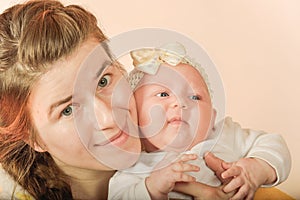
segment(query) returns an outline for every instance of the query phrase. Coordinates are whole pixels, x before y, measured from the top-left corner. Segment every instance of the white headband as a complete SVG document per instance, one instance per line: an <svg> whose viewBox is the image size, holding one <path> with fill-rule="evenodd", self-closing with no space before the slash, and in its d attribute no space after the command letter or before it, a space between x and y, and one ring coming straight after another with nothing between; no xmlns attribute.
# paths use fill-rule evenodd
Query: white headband
<svg viewBox="0 0 300 200"><path fill-rule="evenodd" d="M141 80L145 73L152 75L155 75L159 67L162 63L166 63L172 66L175 66L181 63L189 64L199 71L204 80L206 84L211 98L213 97L209 82L208 77L205 71L201 66L201 65L194 61L186 55L185 47L181 44L176 42L177 43L169 43L159 48L144 48L136 50L131 51L130 53L133 60L133 64L135 68L129 75L128 80L132 89L134 90L139 82Z"/></svg>

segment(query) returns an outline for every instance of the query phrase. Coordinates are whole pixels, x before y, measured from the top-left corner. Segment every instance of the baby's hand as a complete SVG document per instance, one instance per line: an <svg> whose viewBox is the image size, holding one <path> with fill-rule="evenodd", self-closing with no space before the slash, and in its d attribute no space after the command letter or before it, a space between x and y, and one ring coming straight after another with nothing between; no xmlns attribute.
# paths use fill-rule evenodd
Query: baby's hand
<svg viewBox="0 0 300 200"><path fill-rule="evenodd" d="M232 178L232 179L223 189L224 192L230 192L238 189L237 193L231 199L243 199L248 200L253 199L254 195L256 191L261 185L265 184L269 184L275 182L276 178L276 174L274 169L270 165L264 161L256 158L243 158L235 162L230 163L222 162L222 167L227 170L220 175L223 179Z"/></svg>
<svg viewBox="0 0 300 200"><path fill-rule="evenodd" d="M190 182L195 181L195 178L190 175L189 175L184 172L195 172L200 170L199 167L185 162L197 159L197 155L193 154L184 154L179 157L179 159L165 167L160 169L154 170L150 175L150 176L146 178L146 186L151 197L151 199L167 199L168 193L173 190L176 182Z"/></svg>

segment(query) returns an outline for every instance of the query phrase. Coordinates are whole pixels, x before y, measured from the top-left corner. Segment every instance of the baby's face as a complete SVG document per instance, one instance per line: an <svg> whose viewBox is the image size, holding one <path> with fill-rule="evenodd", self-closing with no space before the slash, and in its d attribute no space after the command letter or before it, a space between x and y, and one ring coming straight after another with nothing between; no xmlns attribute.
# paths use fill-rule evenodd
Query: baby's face
<svg viewBox="0 0 300 200"><path fill-rule="evenodd" d="M205 83L200 73L192 66L185 64L180 64L174 67L167 64L162 64L159 69L156 75L145 74L138 87L135 93L139 123L146 150L150 152L159 149L177 151L182 151L190 149L191 147L205 139L208 131L212 124L213 110L210 96Z"/></svg>

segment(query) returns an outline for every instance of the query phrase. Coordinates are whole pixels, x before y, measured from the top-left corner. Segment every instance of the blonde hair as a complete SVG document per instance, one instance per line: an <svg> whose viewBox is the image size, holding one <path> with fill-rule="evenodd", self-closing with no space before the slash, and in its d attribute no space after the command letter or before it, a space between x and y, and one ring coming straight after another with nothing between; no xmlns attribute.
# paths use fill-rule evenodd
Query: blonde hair
<svg viewBox="0 0 300 200"><path fill-rule="evenodd" d="M100 42L107 39L97 25L97 20L91 13L76 5L63 6L60 2L53 0L33 0L25 3L16 5L5 10L0 16L0 118L0 162L2 166L11 176L18 183L36 199L72 199L72 195L69 183L67 177L54 162L50 154L46 152L44 153L37 152L30 146L34 142L38 142L38 135L34 129L30 116L30 109L27 104L32 87L42 74L49 70L49 65L61 58L70 55L83 42L89 38L93 38Z"/></svg>

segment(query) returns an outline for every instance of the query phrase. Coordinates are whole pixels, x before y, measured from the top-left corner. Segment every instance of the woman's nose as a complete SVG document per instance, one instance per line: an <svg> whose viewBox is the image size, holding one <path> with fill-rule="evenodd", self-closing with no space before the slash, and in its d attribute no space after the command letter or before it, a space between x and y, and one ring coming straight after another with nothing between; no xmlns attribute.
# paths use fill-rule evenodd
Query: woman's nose
<svg viewBox="0 0 300 200"><path fill-rule="evenodd" d="M98 128L99 126L100 130L104 130L112 128L114 128L115 122L114 124L114 119L112 110L111 101L109 100L104 100L96 98L95 99L95 104L94 109L96 117L98 124Z"/></svg>

